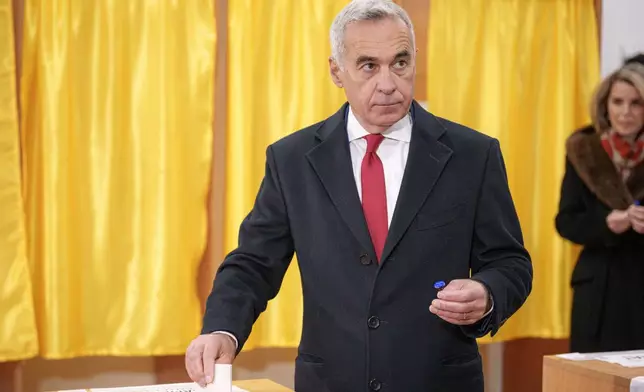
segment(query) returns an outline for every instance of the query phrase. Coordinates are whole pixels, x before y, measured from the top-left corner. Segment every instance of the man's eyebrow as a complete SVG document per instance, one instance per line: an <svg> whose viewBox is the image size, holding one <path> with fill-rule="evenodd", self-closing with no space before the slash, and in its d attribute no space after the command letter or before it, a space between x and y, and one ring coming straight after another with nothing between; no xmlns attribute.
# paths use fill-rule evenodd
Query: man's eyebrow
<svg viewBox="0 0 644 392"><path fill-rule="evenodd" d="M371 56L362 55L358 57L356 61L356 64L359 64L369 62L376 62L377 60L376 58Z"/></svg>
<svg viewBox="0 0 644 392"><path fill-rule="evenodd" d="M395 57L395 59L405 58L406 57L410 57L410 53L409 50L405 50L407 49L400 51Z"/></svg>
<svg viewBox="0 0 644 392"><path fill-rule="evenodd" d="M372 56L362 55L357 58L356 63L357 65L364 63L373 62L377 62L377 58ZM410 57L410 51L406 49L404 49L397 53L394 60L398 60L402 58Z"/></svg>

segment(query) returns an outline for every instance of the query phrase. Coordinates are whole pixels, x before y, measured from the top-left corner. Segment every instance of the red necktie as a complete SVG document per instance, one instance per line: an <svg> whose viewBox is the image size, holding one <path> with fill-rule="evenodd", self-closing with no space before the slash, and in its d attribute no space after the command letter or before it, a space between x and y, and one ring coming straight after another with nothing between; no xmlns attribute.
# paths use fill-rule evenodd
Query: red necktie
<svg viewBox="0 0 644 392"><path fill-rule="evenodd" d="M388 222L385 181L383 165L380 159L376 153L377 148L383 140L384 136L380 134L371 134L364 137L367 141L367 150L362 162L361 170L362 200L363 210L378 260L380 261L388 231Z"/></svg>

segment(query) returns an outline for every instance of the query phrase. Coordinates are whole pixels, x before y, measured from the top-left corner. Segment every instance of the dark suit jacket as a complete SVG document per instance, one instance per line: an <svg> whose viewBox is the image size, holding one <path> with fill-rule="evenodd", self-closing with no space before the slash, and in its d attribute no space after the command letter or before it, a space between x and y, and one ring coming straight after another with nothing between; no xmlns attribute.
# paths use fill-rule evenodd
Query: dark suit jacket
<svg viewBox="0 0 644 392"><path fill-rule="evenodd" d="M376 262L352 172L345 120L346 105L328 119L286 137L267 148L266 171L253 209L240 226L239 247L228 255L218 271L204 318L203 334L218 330L232 332L243 346L256 319L277 292L295 250L302 279L304 309L302 334L296 361L295 388L297 392L318 391L347 392L370 391L416 392L420 391L483 392L482 366L475 338L496 330L522 305L531 290L532 270L529 255L523 246L521 230L510 195L498 141L460 125L436 118L414 102L411 109L414 120L408 160L399 196L380 264ZM480 324L464 329L446 322L427 310L436 293L432 283L470 277L470 273L489 288L494 300L494 311Z"/></svg>

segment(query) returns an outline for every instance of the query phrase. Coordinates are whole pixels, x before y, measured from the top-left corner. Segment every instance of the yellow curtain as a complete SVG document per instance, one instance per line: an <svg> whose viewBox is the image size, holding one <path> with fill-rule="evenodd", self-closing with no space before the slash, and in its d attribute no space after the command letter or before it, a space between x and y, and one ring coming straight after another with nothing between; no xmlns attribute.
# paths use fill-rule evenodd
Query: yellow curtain
<svg viewBox="0 0 644 392"><path fill-rule="evenodd" d="M0 316L0 361L7 361L25 359L37 355L38 345L35 323L30 272L26 254L26 238L20 160L20 145L18 117L18 102L16 94L16 72L14 50L14 36L12 0L0 0Z"/></svg>
<svg viewBox="0 0 644 392"><path fill-rule="evenodd" d="M328 34L331 23L336 14L347 4L349 0L229 0L228 65L228 127L226 135L225 246L227 252L236 247L239 225L251 208L264 172L265 149L271 143L300 128L321 120L337 111L345 100L342 90L335 87L330 79L327 60L330 53ZM286 275L280 292L260 317L244 348L265 347L294 347L299 343L302 311L301 287L295 259ZM296 322L285 323L287 315Z"/></svg>
<svg viewBox="0 0 644 392"><path fill-rule="evenodd" d="M28 254L33 267L37 321L42 355L51 359L87 355L150 355L181 354L200 328L200 306L196 286L197 268L206 243L208 189L210 176L214 88L215 32L213 0L161 1L32 0L26 3L21 98L26 191L26 212L29 237Z"/></svg>
<svg viewBox="0 0 644 392"><path fill-rule="evenodd" d="M569 329L570 292L568 283L577 250L559 238L555 230L554 223L564 165L566 137L575 129L588 121L588 102L599 77L598 42L593 0L459 0L431 0L428 54L428 106L436 114L467 125L500 139L507 167L509 180L524 232L526 244L534 260L534 285L532 293L524 307L508 321L493 340L498 341L522 337L561 338L567 337ZM481 342L492 341L486 336Z"/></svg>

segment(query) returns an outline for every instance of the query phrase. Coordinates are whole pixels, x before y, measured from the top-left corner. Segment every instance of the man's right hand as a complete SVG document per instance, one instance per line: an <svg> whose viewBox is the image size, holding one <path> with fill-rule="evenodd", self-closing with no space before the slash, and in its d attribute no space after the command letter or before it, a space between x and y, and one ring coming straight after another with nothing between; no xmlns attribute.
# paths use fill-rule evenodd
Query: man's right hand
<svg viewBox="0 0 644 392"><path fill-rule="evenodd" d="M631 226L631 220L628 211L614 210L607 216L606 221L608 226L611 231L617 234L625 233Z"/></svg>
<svg viewBox="0 0 644 392"><path fill-rule="evenodd" d="M214 378L214 367L215 363L222 364L232 364L236 353L236 346L235 342L230 336L223 334L206 334L201 335L194 339L186 350L185 361L185 366L188 374L191 379L203 387L212 382Z"/></svg>

